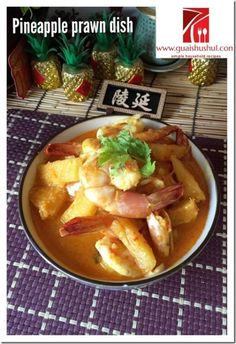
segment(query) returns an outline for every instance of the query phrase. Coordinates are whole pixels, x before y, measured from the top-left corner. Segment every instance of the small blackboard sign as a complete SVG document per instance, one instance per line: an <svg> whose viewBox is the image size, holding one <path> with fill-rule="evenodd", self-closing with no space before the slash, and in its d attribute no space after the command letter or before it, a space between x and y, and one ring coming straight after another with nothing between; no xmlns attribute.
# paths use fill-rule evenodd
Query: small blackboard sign
<svg viewBox="0 0 236 344"><path fill-rule="evenodd" d="M98 109L103 109L109 111L132 114L146 114L155 115L156 118L161 118L162 113L166 96L166 90L162 89L136 85L114 81L108 80L104 80L99 98Z"/></svg>

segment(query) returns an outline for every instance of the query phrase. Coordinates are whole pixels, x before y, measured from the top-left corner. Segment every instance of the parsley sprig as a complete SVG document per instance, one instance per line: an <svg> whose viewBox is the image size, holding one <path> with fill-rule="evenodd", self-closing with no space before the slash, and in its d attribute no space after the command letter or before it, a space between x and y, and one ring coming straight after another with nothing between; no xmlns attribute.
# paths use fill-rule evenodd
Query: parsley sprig
<svg viewBox="0 0 236 344"><path fill-rule="evenodd" d="M129 130L121 130L118 136L112 138L108 137L100 136L101 149L100 154L98 160L98 164L101 166L109 162L111 165L111 172L113 175L117 174L119 169L124 167L126 162L131 159L134 159L138 161L142 162L143 165L140 169L141 174L145 177L149 177L155 170L155 162L151 162L151 150L147 144L138 139L131 136Z"/></svg>

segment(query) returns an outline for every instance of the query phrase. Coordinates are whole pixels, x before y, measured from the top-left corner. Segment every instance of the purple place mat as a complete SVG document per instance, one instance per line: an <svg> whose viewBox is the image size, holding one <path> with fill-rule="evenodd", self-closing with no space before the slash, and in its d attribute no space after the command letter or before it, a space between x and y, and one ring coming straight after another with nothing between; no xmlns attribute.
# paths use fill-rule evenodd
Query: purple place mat
<svg viewBox="0 0 236 344"><path fill-rule="evenodd" d="M7 330L9 335L105 335L109 334L118 335L132 334L137 335L227 335L226 294L226 280L227 276L226 265L226 240L227 236L226 225L226 141L218 139L195 138L195 142L200 146L213 163L220 182L221 192L221 203L219 219L214 234L202 252L179 272L164 280L142 289L135 288L128 291L118 291L100 290L80 284L62 274L46 263L32 247L25 235L20 220L18 208L18 193L21 178L27 165L32 157L47 140L65 128L79 121L79 117L74 117L19 110L9 110L8 115L8 165L7 198L8 206L7 257L8 273L7 278L8 298Z"/></svg>

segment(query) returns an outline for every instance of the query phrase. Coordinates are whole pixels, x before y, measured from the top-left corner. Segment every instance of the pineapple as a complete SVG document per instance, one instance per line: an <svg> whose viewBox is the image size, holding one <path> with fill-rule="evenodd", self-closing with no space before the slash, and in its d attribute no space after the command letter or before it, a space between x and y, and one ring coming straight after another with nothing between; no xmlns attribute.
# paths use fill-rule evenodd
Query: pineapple
<svg viewBox="0 0 236 344"><path fill-rule="evenodd" d="M139 48L137 42L137 38L130 33L126 37L122 34L118 34L118 57L115 62L115 79L118 81L127 82L131 84L142 84L144 76L144 68L143 63L139 56L145 52Z"/></svg>
<svg viewBox="0 0 236 344"><path fill-rule="evenodd" d="M74 200L71 204L65 211L62 215L61 218L61 223L65 223L72 219L76 217L87 216L94 216L97 210L97 209L96 205L89 200L88 200L84 194L84 191L81 187L77 192Z"/></svg>
<svg viewBox="0 0 236 344"><path fill-rule="evenodd" d="M59 60L56 55L50 53L56 52L56 48L50 48L50 44L49 37L43 37L43 35L26 34L27 40L30 47L28 50L34 57L31 62L32 71L33 75L33 79L37 86L45 90L49 90L57 88L62 85L61 76L61 68Z"/></svg>
<svg viewBox="0 0 236 344"><path fill-rule="evenodd" d="M79 157L70 157L63 160L57 160L52 162L48 162L45 164L39 164L37 171L37 175L38 179L42 185L64 187L67 183L76 182L79 180L79 169L82 163Z"/></svg>
<svg viewBox="0 0 236 344"><path fill-rule="evenodd" d="M114 39L110 32L110 22L113 14L108 15L105 11L102 15L102 20L105 22L106 32L98 32L96 35L96 42L93 49L91 63L94 70L95 77L98 79L114 79L114 60L117 54L116 48L114 44Z"/></svg>
<svg viewBox="0 0 236 344"><path fill-rule="evenodd" d="M189 73L188 78L194 85L201 86L206 86L211 85L215 81L217 73L219 61L218 59L212 59L202 58L200 59L196 58L192 58L190 62L189 71L190 69L190 75Z"/></svg>
<svg viewBox="0 0 236 344"><path fill-rule="evenodd" d="M30 200L36 208L38 208L41 219L43 220L54 217L60 210L63 206L66 201L67 201L68 197L65 189L59 187L51 186L36 186L38 187L33 187L30 191Z"/></svg>
<svg viewBox="0 0 236 344"><path fill-rule="evenodd" d="M77 37L68 40L65 34L61 34L60 39L58 42L61 52L59 55L64 61L62 75L64 92L67 98L75 102L85 101L91 94L93 90L93 70L86 63L88 56L88 48L87 51L84 47L84 43L87 37L84 37L82 40L78 32Z"/></svg>

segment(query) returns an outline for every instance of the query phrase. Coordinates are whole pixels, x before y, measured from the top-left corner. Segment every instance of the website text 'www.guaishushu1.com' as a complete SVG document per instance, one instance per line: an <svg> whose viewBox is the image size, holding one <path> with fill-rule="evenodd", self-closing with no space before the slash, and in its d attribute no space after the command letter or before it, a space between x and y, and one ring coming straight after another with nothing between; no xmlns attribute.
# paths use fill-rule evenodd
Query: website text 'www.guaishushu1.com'
<svg viewBox="0 0 236 344"><path fill-rule="evenodd" d="M196 44L192 45L190 44L188 45L164 46L156 46L157 54L161 52L170 52L170 57L173 58L181 58L202 57L209 57L218 58L225 57L221 55L225 53L227 52L231 52L234 50L233 46L229 46L225 45L224 46L218 45L211 45L207 44L203 46L201 46ZM199 51L199 55L195 55L198 53Z"/></svg>

